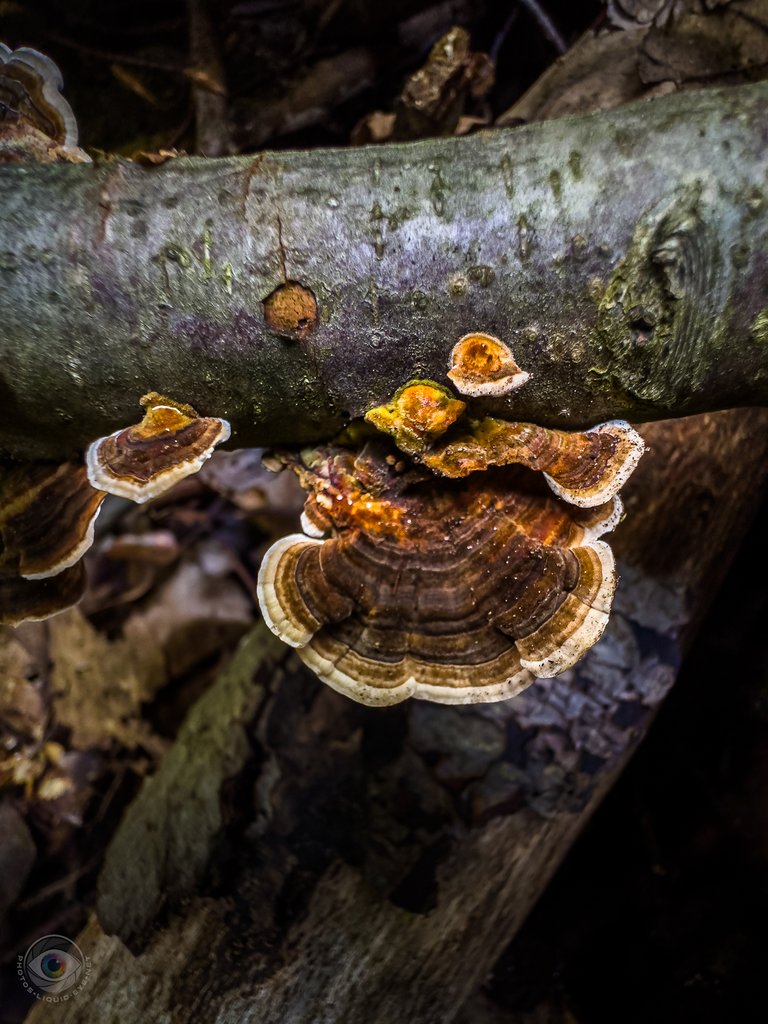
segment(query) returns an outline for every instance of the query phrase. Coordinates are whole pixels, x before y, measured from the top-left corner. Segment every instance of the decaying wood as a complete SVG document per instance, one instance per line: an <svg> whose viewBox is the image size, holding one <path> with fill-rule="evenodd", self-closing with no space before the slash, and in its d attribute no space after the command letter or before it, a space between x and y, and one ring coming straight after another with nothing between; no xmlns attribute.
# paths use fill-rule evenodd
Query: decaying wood
<svg viewBox="0 0 768 1024"><path fill-rule="evenodd" d="M98 914L78 939L94 965L87 989L65 1006L36 1006L30 1023L183 1022L314 1024L350 1022L449 1024L511 938L576 835L641 738L673 681L690 629L734 549L766 473L768 440L766 413L757 410L711 415L645 427L650 450L627 489L628 518L616 534L622 577L608 631L580 665L557 679L537 683L511 702L456 708L414 702L387 709L365 709L319 684L259 626L209 693L196 705L156 776L146 782L114 838L100 882Z"/></svg>
<svg viewBox="0 0 768 1024"><path fill-rule="evenodd" d="M154 389L233 422L233 445L325 439L350 416L359 416L413 376L446 380L449 353L460 336L474 329L500 335L531 379L511 395L484 402L489 412L546 425L576 426L616 417L640 420L768 400L765 151L768 84L755 84L663 98L613 111L472 136L366 149L271 154L216 160L177 159L152 169L119 161L88 166L8 167L0 173L4 231L0 259L0 448L21 458L59 457L134 420L139 396Z"/></svg>

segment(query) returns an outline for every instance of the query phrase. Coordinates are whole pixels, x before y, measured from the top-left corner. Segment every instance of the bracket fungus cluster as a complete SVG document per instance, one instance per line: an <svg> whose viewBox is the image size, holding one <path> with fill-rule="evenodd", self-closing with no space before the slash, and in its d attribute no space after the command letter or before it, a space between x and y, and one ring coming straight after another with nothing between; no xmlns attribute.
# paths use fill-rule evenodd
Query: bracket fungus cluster
<svg viewBox="0 0 768 1024"><path fill-rule="evenodd" d="M81 558L93 544L95 519L108 493L143 503L161 494L183 478L197 471L216 446L230 436L229 424L223 419L199 417L191 407L150 392L140 400L145 412L142 421L92 443L84 463L10 465L0 471L0 623L14 625L26 620L45 618L78 602L87 582Z"/></svg>
<svg viewBox="0 0 768 1024"><path fill-rule="evenodd" d="M366 418L379 432L349 431L330 445L275 457L295 472L308 494L302 519L304 533L282 538L266 552L259 575L259 599L266 622L330 686L367 705L389 705L411 696L446 703L471 703L512 697L537 677L550 678L575 664L600 636L607 622L616 584L613 553L602 537L616 526L623 512L618 492L644 451L642 439L627 423L617 422L574 433L491 419L472 420L464 403L439 383L410 381L386 404L369 411Z"/></svg>
<svg viewBox="0 0 768 1024"><path fill-rule="evenodd" d="M476 420L465 416L466 404L456 400L449 390L434 382L413 380L398 391L390 402L370 410L365 416L377 429L392 436L398 448L440 476L463 477L475 472L505 465L518 464L543 474L554 493L569 503L589 508L612 498L631 475L645 449L643 439L627 422L617 421L602 424L581 433L543 428L530 423L515 423L491 417Z"/></svg>

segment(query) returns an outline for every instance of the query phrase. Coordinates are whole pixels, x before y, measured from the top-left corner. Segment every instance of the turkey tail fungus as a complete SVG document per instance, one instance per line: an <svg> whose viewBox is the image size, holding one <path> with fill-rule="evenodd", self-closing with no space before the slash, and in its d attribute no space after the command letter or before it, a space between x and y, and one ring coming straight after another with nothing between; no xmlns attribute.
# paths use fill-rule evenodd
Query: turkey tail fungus
<svg viewBox="0 0 768 1024"><path fill-rule="evenodd" d="M191 407L152 392L142 397L140 403L146 414L140 423L117 431L92 443L89 447L86 456L88 475L92 485L112 494L130 499L140 505L158 496L189 475L196 473L213 452L215 447L229 438L230 428L226 419L200 417Z"/></svg>
<svg viewBox="0 0 768 1024"><path fill-rule="evenodd" d="M587 507L601 504L616 495L636 467L645 447L639 434L625 421L615 421L599 425L583 433L546 429L533 424L511 423L489 417L471 424L469 431L432 447L420 456L421 461L436 473L452 477L460 477L490 467L517 463L542 473L555 494L572 504Z"/></svg>
<svg viewBox="0 0 768 1024"><path fill-rule="evenodd" d="M95 519L108 492L125 497L141 504L155 497L200 468L217 444L229 438L229 424L223 419L198 417L193 409L152 392L140 400L146 412L141 423L98 440L89 447L85 465L71 462L60 464L35 463L10 465L0 470L0 624L16 625L25 620L45 618L78 602L84 590L86 577L80 560L93 543Z"/></svg>
<svg viewBox="0 0 768 1024"><path fill-rule="evenodd" d="M506 394L520 387L530 378L530 374L518 366L508 346L493 336L482 333L472 333L461 338L451 352L449 371L447 375L460 393L472 397L495 396Z"/></svg>
<svg viewBox="0 0 768 1024"><path fill-rule="evenodd" d="M73 463L59 464L30 464L7 467L0 472L0 623L14 625L24 620L45 618L74 604L81 598L85 584L85 575L82 565L77 564L93 542L95 520L106 495L89 484L84 467Z"/></svg>
<svg viewBox="0 0 768 1024"><path fill-rule="evenodd" d="M472 474L465 480L443 479L417 465L408 464L382 439L373 439L359 452L335 445L282 456L309 492L303 518L315 534L330 529L329 539L294 535L281 539L266 553L259 575L259 599L266 622L324 682L364 704L389 705L411 696L446 703L470 703L511 698L537 677L550 677L570 667L597 641L606 624L616 583L612 551L600 537L617 525L622 509L618 497L589 508L573 507L551 493L541 476L522 466L510 465Z"/></svg>
<svg viewBox="0 0 768 1024"><path fill-rule="evenodd" d="M26 621L39 621L50 617L78 603L84 593L87 581L84 564L80 562L51 578L28 580L0 569L0 624L14 626Z"/></svg>
<svg viewBox="0 0 768 1024"><path fill-rule="evenodd" d="M69 104L61 94L63 82L60 70L48 57L31 48L20 48L14 51L0 42L0 107L4 109L0 124L0 163L23 163L90 162L90 157L78 147L78 130L75 117Z"/></svg>

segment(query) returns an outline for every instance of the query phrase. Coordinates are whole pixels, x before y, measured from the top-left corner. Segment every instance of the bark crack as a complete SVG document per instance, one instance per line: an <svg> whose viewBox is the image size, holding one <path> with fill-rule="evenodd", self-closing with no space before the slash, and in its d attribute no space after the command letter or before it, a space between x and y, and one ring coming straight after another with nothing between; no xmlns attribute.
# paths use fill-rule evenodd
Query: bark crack
<svg viewBox="0 0 768 1024"><path fill-rule="evenodd" d="M281 270L284 284L288 281L286 254L282 236L282 221L280 212L276 211L277 229L278 255L280 263Z"/></svg>

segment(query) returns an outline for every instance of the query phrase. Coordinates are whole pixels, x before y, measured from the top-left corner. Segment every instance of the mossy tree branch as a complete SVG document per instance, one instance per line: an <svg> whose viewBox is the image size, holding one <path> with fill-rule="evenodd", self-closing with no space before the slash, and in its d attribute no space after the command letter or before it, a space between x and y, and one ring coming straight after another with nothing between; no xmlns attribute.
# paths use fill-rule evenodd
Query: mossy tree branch
<svg viewBox="0 0 768 1024"><path fill-rule="evenodd" d="M610 112L453 139L360 149L270 154L218 160L177 159L153 170L131 163L7 168L0 175L4 233L0 253L0 449L19 457L60 457L136 418L138 397L152 388L232 421L235 446L323 438L415 376L446 380L449 352L460 335L475 329L502 336L531 378L518 392L483 404L498 415L550 425L578 426L616 417L643 420L768 400L768 226L765 167L768 84L755 84L641 103Z"/></svg>

